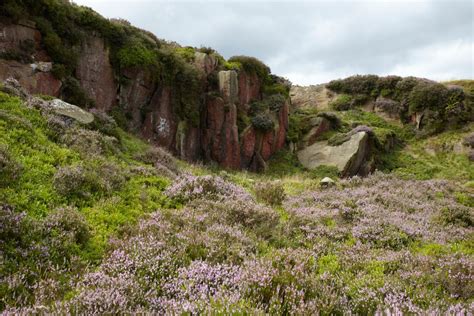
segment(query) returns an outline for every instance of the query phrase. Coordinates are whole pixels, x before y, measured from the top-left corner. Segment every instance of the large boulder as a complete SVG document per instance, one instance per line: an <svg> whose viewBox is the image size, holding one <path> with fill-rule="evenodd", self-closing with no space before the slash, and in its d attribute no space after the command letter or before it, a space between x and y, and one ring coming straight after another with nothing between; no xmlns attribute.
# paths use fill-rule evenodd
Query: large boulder
<svg viewBox="0 0 474 316"><path fill-rule="evenodd" d="M74 119L79 122L83 124L88 124L94 122L94 115L74 105L68 103L59 99L55 99L47 103L48 107L52 109L55 113Z"/></svg>
<svg viewBox="0 0 474 316"><path fill-rule="evenodd" d="M323 141L317 142L298 152L297 156L302 165L309 169L314 169L322 165L333 166L337 167L342 176L353 176L359 174L364 175L368 172L367 163L369 162L371 153L371 147L369 139L369 133L362 131L353 134L348 140L341 144L336 146L329 145L327 141Z"/></svg>

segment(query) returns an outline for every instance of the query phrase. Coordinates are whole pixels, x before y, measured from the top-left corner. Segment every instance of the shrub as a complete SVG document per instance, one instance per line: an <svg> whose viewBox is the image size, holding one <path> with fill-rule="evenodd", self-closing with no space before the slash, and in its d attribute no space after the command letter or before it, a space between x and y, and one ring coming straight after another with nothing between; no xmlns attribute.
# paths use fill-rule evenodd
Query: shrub
<svg viewBox="0 0 474 316"><path fill-rule="evenodd" d="M267 66L261 61L256 58L247 56L234 56L230 58L229 58L228 62L233 63L238 63L243 66L242 67L243 70L251 74L256 74L259 78L264 79L268 78L267 77L270 73L271 72L269 67Z"/></svg>
<svg viewBox="0 0 474 316"><path fill-rule="evenodd" d="M118 140L114 137L106 136L96 131L75 127L72 128L68 128L60 138L60 142L79 152L84 157L89 157L108 154L117 153Z"/></svg>
<svg viewBox="0 0 474 316"><path fill-rule="evenodd" d="M117 53L118 63L121 69L132 67L140 67L145 68L157 64L157 53L152 50L148 48L138 39L132 37Z"/></svg>
<svg viewBox="0 0 474 316"><path fill-rule="evenodd" d="M274 206L280 206L284 200L286 196L285 191L281 182L277 181L271 182L261 182L255 185L254 189L257 199L269 205Z"/></svg>
<svg viewBox="0 0 474 316"><path fill-rule="evenodd" d="M91 237L90 229L84 217L76 208L70 207L65 207L49 213L44 222L44 228L47 234L54 235L54 238L59 240L62 244L61 247L67 249L76 244L79 245L85 246Z"/></svg>
<svg viewBox="0 0 474 316"><path fill-rule="evenodd" d="M177 54L182 57L185 61L190 63L194 61L195 57L195 49L192 47L188 46L186 47L180 47L176 49Z"/></svg>
<svg viewBox="0 0 474 316"><path fill-rule="evenodd" d="M413 77L406 77L399 81L398 81L395 87L396 92L395 93L395 97L400 101L401 101L409 95L412 90L420 81L420 79Z"/></svg>
<svg viewBox="0 0 474 316"><path fill-rule="evenodd" d="M353 100L351 96L346 94L343 94L339 96L334 100L330 103L330 107L335 110L338 111L344 111L349 110L352 106L353 103L352 102Z"/></svg>
<svg viewBox="0 0 474 316"><path fill-rule="evenodd" d="M288 129L287 136L288 141L295 143L299 142L305 134L309 132L312 126L311 124L311 120L316 114L315 109L296 109L289 113L289 125Z"/></svg>
<svg viewBox="0 0 474 316"><path fill-rule="evenodd" d="M379 77L377 81L377 89L379 93L383 96L387 96L391 94L395 91L397 84L404 78L397 76L388 76L384 77Z"/></svg>
<svg viewBox="0 0 474 316"><path fill-rule="evenodd" d="M464 227L474 227L474 215L471 208L462 206L457 206L455 207L446 207L441 210L440 218L443 223L447 225L452 225Z"/></svg>
<svg viewBox="0 0 474 316"><path fill-rule="evenodd" d="M274 127L274 123L269 114L258 114L250 119L253 127L257 130L262 132L266 132L272 130Z"/></svg>
<svg viewBox="0 0 474 316"><path fill-rule="evenodd" d="M266 98L265 97L265 101L268 105L268 109L269 107L270 111L277 112L285 105L286 101L286 99L283 94L274 94L270 96Z"/></svg>
<svg viewBox="0 0 474 316"><path fill-rule="evenodd" d="M190 204L188 206L196 210L201 213L209 214L214 219L219 218L218 222L222 222L227 225L232 226L236 225L248 230L260 237L267 238L271 238L275 233L276 228L279 222L279 214L272 209L266 206L259 205L246 196L238 195L234 195L229 198L218 201L206 199L207 200L196 200Z"/></svg>
<svg viewBox="0 0 474 316"><path fill-rule="evenodd" d="M160 147L150 147L149 149L142 153L135 155L134 158L139 161L155 166L157 168L165 168L169 170L172 174L176 175L180 173L176 160L171 154L164 149Z"/></svg>
<svg viewBox="0 0 474 316"><path fill-rule="evenodd" d="M22 169L21 165L14 160L11 155L7 146L0 144L0 187L2 186L9 185L10 183L18 178Z"/></svg>
<svg viewBox="0 0 474 316"><path fill-rule="evenodd" d="M80 199L77 201L81 203L81 199L87 199L93 196L98 196L111 193L121 187L125 181L125 175L121 168L114 164L109 162L99 161L96 162L90 161L86 163L88 164L67 166L59 168L55 174L53 180L53 184L58 193L72 199Z"/></svg>
<svg viewBox="0 0 474 316"><path fill-rule="evenodd" d="M439 111L440 113L444 113L444 108L446 104L448 92L447 88L443 84L434 83L420 82L415 86L410 93L409 98L409 113L420 112L425 109L430 109L435 111Z"/></svg>
<svg viewBox="0 0 474 316"><path fill-rule="evenodd" d="M337 179L340 175L340 173L337 167L333 166L321 165L310 171L310 174L311 178L316 179L321 179L327 177L334 179Z"/></svg>
<svg viewBox="0 0 474 316"><path fill-rule="evenodd" d="M90 108L95 106L95 101L90 98L87 95L81 87L77 79L72 77L68 77L63 83L61 90L61 94L63 95L63 99L67 102L79 106L79 107Z"/></svg>
<svg viewBox="0 0 474 316"><path fill-rule="evenodd" d="M169 197L183 203L198 199L219 200L231 199L246 200L252 200L251 196L243 189L216 176L198 176L184 175L177 179L173 185L166 190L165 194Z"/></svg>
<svg viewBox="0 0 474 316"><path fill-rule="evenodd" d="M356 75L344 79L334 80L327 84L327 88L331 90L339 93L354 94L360 94L368 96L372 96L373 92L376 91L377 85L379 78L375 75Z"/></svg>

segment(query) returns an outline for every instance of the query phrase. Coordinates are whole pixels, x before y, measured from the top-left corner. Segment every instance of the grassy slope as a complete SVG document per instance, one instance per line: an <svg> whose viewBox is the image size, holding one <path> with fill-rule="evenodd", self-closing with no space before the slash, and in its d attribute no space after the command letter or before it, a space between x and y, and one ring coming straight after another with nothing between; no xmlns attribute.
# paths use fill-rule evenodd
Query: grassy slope
<svg viewBox="0 0 474 316"><path fill-rule="evenodd" d="M137 154L145 152L148 146L137 138L120 131L120 150L116 153L88 157L84 150L70 148L54 141L55 136L38 110L25 107L19 99L0 92L0 144L6 147L12 158L21 168L18 178L8 186L0 187L0 201L14 207L17 211L26 212L29 216L39 219L49 214L52 210L69 205L74 205L86 218L92 229L92 237L82 251L83 256L90 259L100 259L104 252L108 238L125 225L134 224L142 214L153 211L167 203L161 192L170 183L166 177L152 175L148 176L128 172L132 167L145 166L132 158ZM53 179L58 168L86 162L92 165L105 160L112 163L126 174L127 179L120 188L113 192L87 192L91 195L79 199L62 195L53 187Z"/></svg>

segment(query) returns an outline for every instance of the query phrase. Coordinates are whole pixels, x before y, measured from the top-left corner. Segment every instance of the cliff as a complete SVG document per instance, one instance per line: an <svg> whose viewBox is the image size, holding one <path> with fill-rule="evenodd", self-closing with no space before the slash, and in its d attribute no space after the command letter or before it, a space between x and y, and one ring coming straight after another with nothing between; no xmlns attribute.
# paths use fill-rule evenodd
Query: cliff
<svg viewBox="0 0 474 316"><path fill-rule="evenodd" d="M266 162L273 154L284 146L288 128L289 84L280 78L272 75L269 68L257 59L243 56L234 57L227 61L212 49L185 47L158 39L153 34L136 28L122 20L107 20L88 8L78 6L65 1L7 2L0 10L0 80L14 78L32 94L50 95L85 108L94 108L111 114L121 126L134 132L151 143L164 147L177 156L188 161L216 162L226 168L260 170L266 168Z"/></svg>

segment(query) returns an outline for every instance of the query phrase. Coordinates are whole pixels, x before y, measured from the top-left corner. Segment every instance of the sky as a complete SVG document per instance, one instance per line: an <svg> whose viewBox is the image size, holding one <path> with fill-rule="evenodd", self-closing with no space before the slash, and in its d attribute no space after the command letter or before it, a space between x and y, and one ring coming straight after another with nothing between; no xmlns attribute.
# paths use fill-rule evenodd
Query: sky
<svg viewBox="0 0 474 316"><path fill-rule="evenodd" d="M474 5L472 0L342 0L310 1L222 0L218 1L188 0L74 0L75 3L93 8L105 17L126 19L134 25L152 32L159 38L177 42L183 46L212 47L226 58L236 55L245 55L257 57L268 65L275 74L288 78L295 84L306 85L322 83L356 74L416 76L442 81L456 79L474 79Z"/></svg>

